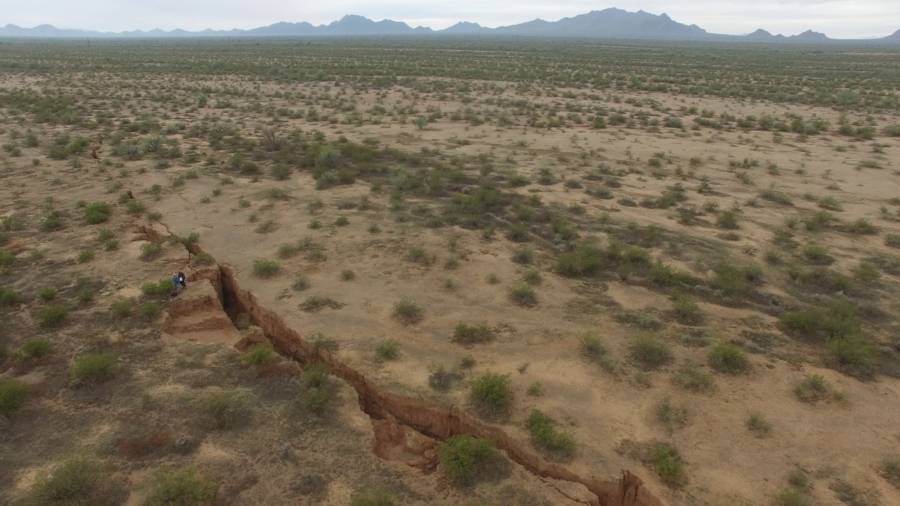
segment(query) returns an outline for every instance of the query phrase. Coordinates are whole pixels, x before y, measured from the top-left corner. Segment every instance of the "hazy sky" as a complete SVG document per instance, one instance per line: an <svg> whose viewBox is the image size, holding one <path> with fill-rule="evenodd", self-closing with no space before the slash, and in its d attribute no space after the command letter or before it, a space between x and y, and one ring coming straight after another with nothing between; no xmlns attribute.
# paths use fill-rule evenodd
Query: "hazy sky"
<svg viewBox="0 0 900 506"><path fill-rule="evenodd" d="M317 24L330 22L346 14L360 14L377 20L388 18L441 29L460 20L477 22L487 26L512 24L538 18L553 20L607 7L617 7L632 11L641 9L657 14L665 12L680 23L697 24L711 32L736 34L749 32L761 27L776 33L793 34L810 28L840 38L885 36L900 28L900 0L533 0L163 0L0 0L0 25L10 23L26 26L47 23L61 27L120 31L134 29L171 28L200 29L252 28L280 21L307 21Z"/></svg>

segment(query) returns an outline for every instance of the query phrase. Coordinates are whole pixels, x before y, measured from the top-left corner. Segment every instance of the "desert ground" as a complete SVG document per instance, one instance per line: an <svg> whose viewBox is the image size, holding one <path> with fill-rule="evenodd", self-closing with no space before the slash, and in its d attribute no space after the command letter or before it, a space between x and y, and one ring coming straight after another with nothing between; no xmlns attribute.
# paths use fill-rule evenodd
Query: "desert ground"
<svg viewBox="0 0 900 506"><path fill-rule="evenodd" d="M3 41L0 50L0 503L16 504L315 504L900 505L900 52L890 50L639 44L321 40L317 41L36 43ZM188 288L173 298L170 277L183 270Z"/></svg>

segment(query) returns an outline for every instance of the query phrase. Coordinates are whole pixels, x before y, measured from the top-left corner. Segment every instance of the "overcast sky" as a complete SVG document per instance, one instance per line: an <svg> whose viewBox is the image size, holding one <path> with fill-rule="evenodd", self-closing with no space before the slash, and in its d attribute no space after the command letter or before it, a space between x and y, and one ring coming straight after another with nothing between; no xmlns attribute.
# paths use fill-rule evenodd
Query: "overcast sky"
<svg viewBox="0 0 900 506"><path fill-rule="evenodd" d="M607 7L617 7L632 11L641 9L657 14L665 12L677 21L701 26L711 32L737 34L750 32L761 27L775 33L793 34L808 29L824 32L833 37L841 38L885 36L900 28L900 0L517 0L178 0L0 0L0 25L11 23L27 27L45 23L63 27L114 31L157 28L212 29L251 28L279 21L307 21L317 24L327 23L347 14L360 14L377 20L387 18L435 28L444 28L460 20L477 22L486 26L508 25L538 18L553 20Z"/></svg>

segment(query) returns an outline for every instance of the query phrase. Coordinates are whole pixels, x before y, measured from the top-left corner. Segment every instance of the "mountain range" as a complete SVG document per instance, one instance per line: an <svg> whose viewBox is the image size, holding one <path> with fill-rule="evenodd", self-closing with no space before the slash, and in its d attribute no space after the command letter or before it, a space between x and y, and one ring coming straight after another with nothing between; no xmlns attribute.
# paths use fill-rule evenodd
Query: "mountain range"
<svg viewBox="0 0 900 506"><path fill-rule="evenodd" d="M746 35L728 35L711 33L696 25L689 25L677 22L664 13L657 15L643 11L631 12L614 8L608 8L554 21L537 19L519 24L490 28L469 22L461 22L440 31L425 27L412 27L403 22L388 20L375 21L361 16L349 15L326 25L315 26L307 22L280 22L267 26L249 29L188 31L180 29L168 31L163 30L110 32L57 28L51 25L40 25L29 29L9 24L0 28L0 37L61 38L170 38L223 37L305 37L324 36L343 37L366 36L466 36L563 37L609 39L632 39L686 41L720 41L774 43L810 43L849 42L845 39L832 39L822 33L811 31L789 36L773 34L762 29ZM888 37L856 40L852 42L900 44L900 29Z"/></svg>

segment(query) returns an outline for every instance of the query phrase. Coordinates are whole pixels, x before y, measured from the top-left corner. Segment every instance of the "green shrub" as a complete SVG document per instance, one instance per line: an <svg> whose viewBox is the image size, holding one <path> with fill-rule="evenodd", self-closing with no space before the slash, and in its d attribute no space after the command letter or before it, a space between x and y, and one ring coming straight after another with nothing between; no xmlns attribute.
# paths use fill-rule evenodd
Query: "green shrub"
<svg viewBox="0 0 900 506"><path fill-rule="evenodd" d="M78 384L101 383L107 381L114 376L117 363L117 359L114 354L103 352L87 352L75 357L70 370L71 376Z"/></svg>
<svg viewBox="0 0 900 506"><path fill-rule="evenodd" d="M458 435L449 438L441 444L438 450L438 455L442 469L452 481L460 485L471 485L488 471L490 467L500 456L489 441L469 435Z"/></svg>
<svg viewBox="0 0 900 506"><path fill-rule="evenodd" d="M55 465L50 472L39 476L32 488L30 500L35 504L48 505L58 504L75 505L87 505L96 504L97 499L110 499L98 497L101 493L104 478L97 464L84 459L73 459ZM112 504L107 501L102 504Z"/></svg>
<svg viewBox="0 0 900 506"><path fill-rule="evenodd" d="M847 374L861 378L873 378L877 369L878 353L874 345L864 337L855 335L841 338L834 338L828 341L826 347L830 360L835 368Z"/></svg>
<svg viewBox="0 0 900 506"><path fill-rule="evenodd" d="M243 353L240 360L246 365L260 366L268 364L272 362L276 359L276 355L272 347L266 344L256 344Z"/></svg>
<svg viewBox="0 0 900 506"><path fill-rule="evenodd" d="M538 304L538 300L534 288L527 284L521 283L512 288L510 292L510 299L517 304L524 307L532 307Z"/></svg>
<svg viewBox="0 0 900 506"><path fill-rule="evenodd" d="M717 218L717 226L723 229L734 230L739 228L738 219L738 210L731 209L720 212Z"/></svg>
<svg viewBox="0 0 900 506"><path fill-rule="evenodd" d="M883 459L880 470L882 476L896 488L900 489L900 456L894 455Z"/></svg>
<svg viewBox="0 0 900 506"><path fill-rule="evenodd" d="M639 335L634 341L630 347L630 357L634 361L642 368L646 370L655 370L671 362L673 357L668 345L651 335Z"/></svg>
<svg viewBox="0 0 900 506"><path fill-rule="evenodd" d="M112 303L110 307L110 310L115 318L119 319L123 319L129 317L132 312L134 304L132 300L128 299L121 299L123 300L118 300Z"/></svg>
<svg viewBox="0 0 900 506"><path fill-rule="evenodd" d="M655 412L656 418L663 426L670 435L677 429L687 426L688 417L687 408L673 404L670 398L666 397L656 407Z"/></svg>
<svg viewBox="0 0 900 506"><path fill-rule="evenodd" d="M112 212L112 208L108 203L102 202L95 202L86 205L83 210L85 218L88 224L100 224L108 221Z"/></svg>
<svg viewBox="0 0 900 506"><path fill-rule="evenodd" d="M693 366L684 366L674 375L673 380L676 385L686 390L697 393L708 393L714 390L715 386L713 376Z"/></svg>
<svg viewBox="0 0 900 506"><path fill-rule="evenodd" d="M835 339L840 339L857 336L861 333L861 323L857 314L857 309L854 303L844 298L835 298L829 302L827 306L794 311L788 311L782 314L780 318L781 327L786 333L797 336L810 341L823 342Z"/></svg>
<svg viewBox="0 0 900 506"><path fill-rule="evenodd" d="M403 298L394 305L393 312L394 317L402 323L406 325L411 325L419 322L423 319L424 313L423 308L412 300L407 298Z"/></svg>
<svg viewBox="0 0 900 506"><path fill-rule="evenodd" d="M141 246L141 250L140 259L144 261L149 261L159 257L162 252L163 247L161 243L157 242L147 242Z"/></svg>
<svg viewBox="0 0 900 506"><path fill-rule="evenodd" d="M522 265L528 265L533 263L534 259L534 251L530 248L524 247L518 249L514 251L511 258L513 262Z"/></svg>
<svg viewBox="0 0 900 506"><path fill-rule="evenodd" d="M720 372L731 374L739 374L747 371L750 367L750 363L746 356L745 352L738 346L730 343L717 343L710 351L708 355L709 365L714 369Z"/></svg>
<svg viewBox="0 0 900 506"><path fill-rule="evenodd" d="M142 294L148 297L161 297L168 296L174 289L173 281L169 278L167 278L156 282L150 282L144 283L141 287Z"/></svg>
<svg viewBox="0 0 900 506"><path fill-rule="evenodd" d="M819 207L831 211L841 211L842 207L840 203L834 197L830 196L822 197L818 202Z"/></svg>
<svg viewBox="0 0 900 506"><path fill-rule="evenodd" d="M378 359L384 361L396 360L399 356L400 343L393 339L387 339L380 342L376 347L375 351Z"/></svg>
<svg viewBox="0 0 900 506"><path fill-rule="evenodd" d="M262 259L256 259L253 264L253 271L255 275L261 278L271 278L280 272L281 268L277 261L272 260Z"/></svg>
<svg viewBox="0 0 900 506"><path fill-rule="evenodd" d="M0 287L0 306L11 306L20 303L22 299L16 292L11 289Z"/></svg>
<svg viewBox="0 0 900 506"><path fill-rule="evenodd" d="M51 301L55 299L58 293L56 289L51 287L46 287L39 290L37 295L43 302L47 302Z"/></svg>
<svg viewBox="0 0 900 506"><path fill-rule="evenodd" d="M217 485L190 468L158 472L150 481L146 499L144 503L147 506L197 506L212 505L215 501L217 489Z"/></svg>
<svg viewBox="0 0 900 506"><path fill-rule="evenodd" d="M306 290L310 287L310 283L308 277L303 274L296 274L294 281L291 286L292 289L296 291L302 291Z"/></svg>
<svg viewBox="0 0 900 506"><path fill-rule="evenodd" d="M843 229L845 232L858 235L874 235L878 233L878 228L863 217L853 222L846 224Z"/></svg>
<svg viewBox="0 0 900 506"><path fill-rule="evenodd" d="M384 491L376 490L372 491L355 492L351 499L350 506L393 506L396 504L394 496Z"/></svg>
<svg viewBox="0 0 900 506"><path fill-rule="evenodd" d="M664 443L659 443L653 448L652 455L652 462L654 470L664 483L672 487L680 487L685 481L683 460L676 448Z"/></svg>
<svg viewBox="0 0 900 506"><path fill-rule="evenodd" d="M754 284L758 284L762 278L762 270L757 266L752 264L740 265L728 261L724 261L717 264L713 271L715 276L712 285L722 291L726 296L737 296L742 295L749 291Z"/></svg>
<svg viewBox="0 0 900 506"><path fill-rule="evenodd" d="M44 357L50 353L50 341L45 338L31 338L22 345L19 351L19 355L23 358L27 359Z"/></svg>
<svg viewBox="0 0 900 506"><path fill-rule="evenodd" d="M250 420L252 416L251 399L249 395L238 391L224 391L206 395L200 401L200 408L210 428L217 430L229 430L245 426Z"/></svg>
<svg viewBox="0 0 900 506"><path fill-rule="evenodd" d="M687 325L697 325L703 322L704 316L699 306L694 299L684 294L677 293L672 295L671 299L673 304L673 311L676 319L681 323Z"/></svg>
<svg viewBox="0 0 900 506"><path fill-rule="evenodd" d="M805 492L792 487L788 487L780 492L775 498L773 502L774 506L813 506L813 502Z"/></svg>
<svg viewBox="0 0 900 506"><path fill-rule="evenodd" d="M900 234L886 234L884 240L885 245L893 248L900 249Z"/></svg>
<svg viewBox="0 0 900 506"><path fill-rule="evenodd" d="M488 342L495 337L495 332L488 324L483 322L478 324L470 325L460 322L454 327L453 341L462 344L472 344Z"/></svg>
<svg viewBox="0 0 900 506"><path fill-rule="evenodd" d="M68 317L68 309L66 306L58 304L53 304L39 308L36 315L39 325L43 328L48 329L52 329L61 327Z"/></svg>
<svg viewBox="0 0 900 506"><path fill-rule="evenodd" d="M760 413L752 413L747 419L745 423L748 430L757 438L763 438L768 436L772 431L772 426Z"/></svg>
<svg viewBox="0 0 900 506"><path fill-rule="evenodd" d="M592 276L600 273L603 267L603 251L594 244L584 243L577 246L573 251L564 253L560 255L557 261L557 270L561 275L569 277Z"/></svg>
<svg viewBox="0 0 900 506"><path fill-rule="evenodd" d="M487 372L474 379L471 386L471 399L476 408L483 416L494 417L507 413L512 404L513 396L509 376L500 374Z"/></svg>
<svg viewBox="0 0 900 506"><path fill-rule="evenodd" d="M810 263L814 265L829 265L835 261L834 257L830 255L827 248L816 244L808 244L803 248L802 253L805 259Z"/></svg>
<svg viewBox="0 0 900 506"><path fill-rule="evenodd" d="M28 394L26 386L14 379L8 378L0 378L0 415L9 416L20 408L24 403Z"/></svg>
<svg viewBox="0 0 900 506"><path fill-rule="evenodd" d="M152 321L158 318L162 311L162 305L158 302L152 301L148 301L142 303L139 307L139 312L142 318L149 321Z"/></svg>
<svg viewBox="0 0 900 506"><path fill-rule="evenodd" d="M829 398L832 393L832 389L824 377L820 375L810 375L805 378L793 389L796 396L800 401L808 403L815 403Z"/></svg>
<svg viewBox="0 0 900 506"><path fill-rule="evenodd" d="M410 262L415 263L422 265L429 265L433 262L434 258L428 254L424 248L420 247L413 247L408 250L406 257L406 260Z"/></svg>
<svg viewBox="0 0 900 506"><path fill-rule="evenodd" d="M557 430L552 419L537 409L532 410L526 422L526 426L535 445L557 458L570 458L574 455L576 448L575 439L571 434Z"/></svg>
<svg viewBox="0 0 900 506"><path fill-rule="evenodd" d="M0 250L0 267L10 267L14 264L16 260L16 256L12 253L8 251L4 250Z"/></svg>

